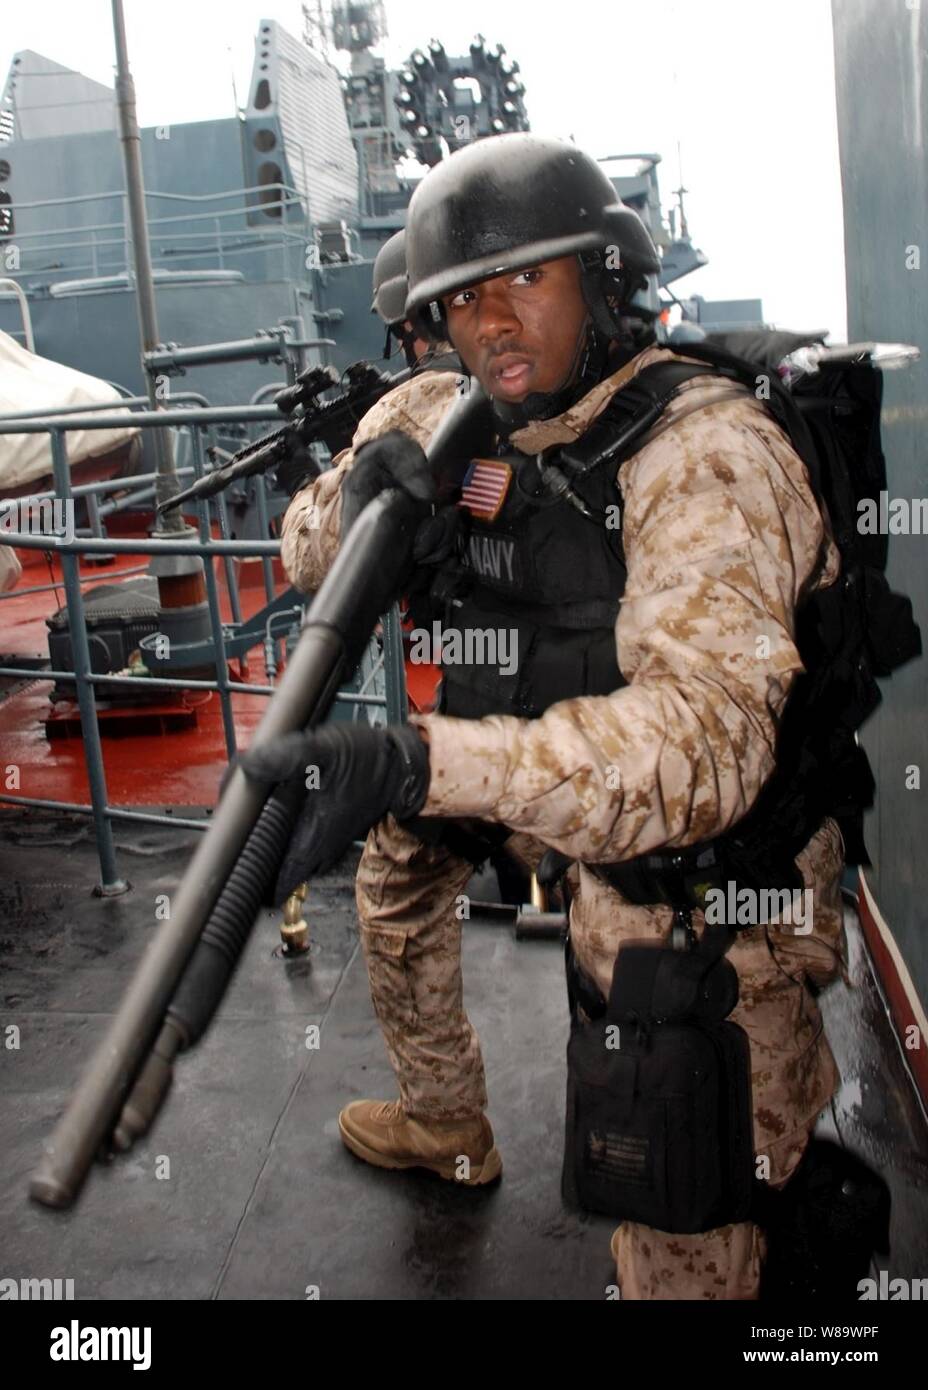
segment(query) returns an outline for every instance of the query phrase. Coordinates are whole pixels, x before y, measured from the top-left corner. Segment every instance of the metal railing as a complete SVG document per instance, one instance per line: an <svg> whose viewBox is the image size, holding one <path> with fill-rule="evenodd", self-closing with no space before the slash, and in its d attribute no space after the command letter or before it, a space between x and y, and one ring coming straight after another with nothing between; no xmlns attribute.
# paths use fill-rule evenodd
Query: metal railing
<svg viewBox="0 0 928 1390"><path fill-rule="evenodd" d="M305 260L305 249L314 239L304 202L295 188L282 182L194 195L145 190L146 203L156 199L174 205L169 213L148 216L154 267L164 269L212 256L220 270L226 269L228 260L259 252L280 250L285 259L292 250ZM123 216L82 221L79 216L60 226L48 224L34 230L16 230L8 239L20 249L19 279L55 271L57 281L67 281L86 275L94 277L132 276L131 234L123 189L11 204L15 222L34 220L28 214L46 215L53 210L86 204L119 202Z"/></svg>
<svg viewBox="0 0 928 1390"><path fill-rule="evenodd" d="M108 897L126 891L128 884L119 876L112 830L115 819L205 830L210 821L122 809L109 803L95 690L129 686L137 691L142 680L146 689L210 691L219 693L227 755L233 758L237 745L232 695L272 696L275 686L229 681L226 654L274 644L281 637L273 635L287 609L288 591L274 597L271 564L281 547L278 540L230 540L222 492L215 497L221 539L213 539L209 499L197 499L199 539L115 539L98 535L85 536L0 529L0 545L60 552L74 671L0 665L0 677L75 684L91 805L0 793L0 802L92 815L102 878L97 892ZM82 584L89 578L79 572L80 555L104 554L196 555L204 559L211 655L217 679L120 676L92 671ZM109 479L103 482L72 487L67 454L68 431L176 426L190 430L193 474L199 478L205 471L203 434L209 426L234 422L280 422L279 412L269 404L117 413L118 405L105 420L95 413L0 419L0 435L44 432L50 436L55 492L40 495L67 504L79 497L92 497L155 477ZM360 689L338 691L335 701L354 707L354 718L370 707L382 707L389 723L406 719L406 706L402 638L398 609L394 606L382 619L382 648L375 657L370 649L359 676ZM231 570L234 557L261 556L269 604L261 613L242 624L237 585ZM233 623L222 623L218 587L212 561L216 555L226 558ZM263 534L267 534L266 478L256 474L256 501ZM381 669L385 693L372 695L367 687ZM18 498L17 505L35 502L37 498ZM290 604L290 609L303 608L303 598Z"/></svg>
<svg viewBox="0 0 928 1390"><path fill-rule="evenodd" d="M25 346L29 352L35 353L34 337L30 311L27 298L23 290L15 280L3 277L0 281L0 298L5 298L11 296L16 298L20 308L23 326L22 333Z"/></svg>

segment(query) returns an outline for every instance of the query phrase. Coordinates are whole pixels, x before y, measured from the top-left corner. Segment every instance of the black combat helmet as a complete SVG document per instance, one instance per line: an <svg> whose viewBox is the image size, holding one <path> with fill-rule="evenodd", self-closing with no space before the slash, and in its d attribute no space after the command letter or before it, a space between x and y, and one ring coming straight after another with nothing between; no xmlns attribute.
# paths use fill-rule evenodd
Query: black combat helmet
<svg viewBox="0 0 928 1390"><path fill-rule="evenodd" d="M414 335L405 319L405 301L407 293L407 273L405 251L405 229L401 229L382 244L373 264L373 298L370 311L377 313L387 327L382 358L388 361L392 354L391 338L395 338L401 347L408 367L412 369L417 363Z"/></svg>
<svg viewBox="0 0 928 1390"><path fill-rule="evenodd" d="M373 286L374 292L371 310L377 313L389 328L400 323L405 319L405 303L407 292L405 246L405 230L401 229L382 244L375 259L373 269Z"/></svg>
<svg viewBox="0 0 928 1390"><path fill-rule="evenodd" d="M405 308L406 316L427 326L438 318L427 309L443 296L490 277L575 253L595 253L585 257L584 293L592 310L601 306L605 293L626 302L649 274L659 271L660 262L651 238L636 212L624 205L598 162L569 142L522 132L485 138L457 151L432 169L413 195L407 217L407 266L409 292ZM609 325L596 314L597 325L605 332Z"/></svg>

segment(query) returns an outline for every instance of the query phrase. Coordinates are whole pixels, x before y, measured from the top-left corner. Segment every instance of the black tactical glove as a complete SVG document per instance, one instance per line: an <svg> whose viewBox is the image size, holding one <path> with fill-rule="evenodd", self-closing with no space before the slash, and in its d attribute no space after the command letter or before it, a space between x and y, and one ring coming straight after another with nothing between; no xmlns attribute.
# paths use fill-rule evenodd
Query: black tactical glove
<svg viewBox="0 0 928 1390"><path fill-rule="evenodd" d="M419 444L400 431L394 430L364 445L357 451L352 466L346 473L341 485L341 537L342 541L365 506L385 489L398 487L423 504L434 502L436 495L436 487L425 453Z"/></svg>
<svg viewBox="0 0 928 1390"><path fill-rule="evenodd" d="M257 781L278 784L303 771L306 784L305 799L288 846L273 893L273 907L282 904L298 884L333 867L356 839L364 839L369 829L391 811L400 820L417 815L425 802L430 780L428 748L412 725L375 728L367 724L328 724L317 729L280 736L259 749L246 751L237 761L246 775Z"/></svg>
<svg viewBox="0 0 928 1390"><path fill-rule="evenodd" d="M413 558L417 565L437 566L443 563L455 550L456 540L464 515L461 508L454 505L447 505L438 509L434 515L427 517L420 523L414 539Z"/></svg>
<svg viewBox="0 0 928 1390"><path fill-rule="evenodd" d="M318 463L308 448L302 444L294 446L284 459L277 466L273 475L273 480L276 487L291 497L318 477L320 471Z"/></svg>

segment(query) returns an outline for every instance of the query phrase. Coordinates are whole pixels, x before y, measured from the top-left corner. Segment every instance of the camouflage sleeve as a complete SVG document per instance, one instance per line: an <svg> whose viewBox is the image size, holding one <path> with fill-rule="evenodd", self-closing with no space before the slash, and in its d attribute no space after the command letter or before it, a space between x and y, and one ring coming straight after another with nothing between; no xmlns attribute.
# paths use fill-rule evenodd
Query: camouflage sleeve
<svg viewBox="0 0 928 1390"><path fill-rule="evenodd" d="M341 516L341 484L358 448L392 430L399 429L425 446L457 393L459 377L449 372L426 372L397 387L375 404L360 422L350 448L338 456L332 467L295 495L286 511L281 528L281 559L286 574L298 591L305 593L318 589L339 548Z"/></svg>
<svg viewBox="0 0 928 1390"><path fill-rule="evenodd" d="M431 747L432 778L424 814L481 816L532 834L573 857L602 862L635 856L660 846L692 843L719 832L747 812L773 768L778 718L801 663L793 640L795 604L805 584L832 582L838 558L808 483L804 467L780 429L751 401L736 401L700 409L649 443L621 468L628 581L616 629L619 665L630 685L609 696L567 699L533 722L500 715L476 721L415 715Z"/></svg>

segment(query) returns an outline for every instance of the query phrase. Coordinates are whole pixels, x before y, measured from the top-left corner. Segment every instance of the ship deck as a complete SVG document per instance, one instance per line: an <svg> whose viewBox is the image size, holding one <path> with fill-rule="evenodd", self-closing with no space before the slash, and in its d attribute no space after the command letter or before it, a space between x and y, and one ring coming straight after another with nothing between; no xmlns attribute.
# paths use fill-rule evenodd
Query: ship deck
<svg viewBox="0 0 928 1390"><path fill-rule="evenodd" d="M276 913L261 913L223 1006L203 1042L178 1062L172 1092L151 1133L128 1154L95 1168L73 1209L53 1212L27 1200L29 1173L158 925L157 898L173 892L200 833L182 825L113 821L117 861L131 891L108 899L93 895L100 869L89 816L0 805L0 1032L15 1023L20 1046L0 1048L0 1150L5 1178L0 1195L0 1244L4 1277L73 1279L78 1300L306 1299L308 1287L328 1299L603 1299L615 1278L608 1247L613 1220L564 1209L559 1190L568 1023L560 946L550 941L517 941L512 926L475 909L463 941L467 1009L482 1039L494 1129L504 1162L504 1180L489 1190L460 1188L424 1173L379 1171L353 1158L338 1140L336 1118L340 1107L356 1097L393 1097L395 1086L370 1000L354 914L353 859L311 886L308 910L312 941L308 955L281 956ZM891 1275L918 1278L928 1266L928 1130L853 914L849 912L852 988L834 984L821 996L826 1024L844 1082L818 1128L855 1150L886 1176L893 1193ZM149 727L107 712L99 689L109 803L118 807L208 817L226 761L218 697L195 704L187 728ZM3 763L20 766L22 796L87 803L90 799L78 723L66 737L47 737L48 684L6 679L0 698ZM48 659L45 618L64 601L61 589L3 600L0 645L16 665ZM233 695L239 742L246 745L266 705L262 696ZM246 619L265 602L260 565L243 567L242 608ZM110 581L133 562L84 570L84 588ZM31 551L21 587L43 581L45 558ZM492 872L470 886L473 901L498 897ZM223 566L217 564L223 619L231 616ZM264 683L261 647L251 653L251 681ZM307 1049L307 1026L319 1026L319 1047Z"/></svg>
<svg viewBox="0 0 928 1390"><path fill-rule="evenodd" d="M213 806L226 758L220 702L214 691L164 692L165 698L147 710L120 708L111 687L96 687L108 798L111 805L128 809ZM76 700L50 702L48 681L0 678L0 732L5 764L20 767L19 794L32 798L90 804L90 792ZM48 664L47 618L66 603L59 555L35 550L20 552L25 568L17 589L0 603L0 664L14 666ZM96 587L113 583L145 563L143 556L120 555L107 565L91 565L85 557L81 566L81 586L84 597ZM242 619L247 620L266 603L260 562L237 562ZM238 744L246 746L266 707L267 697L234 691L232 698ZM253 684L266 684L267 676L261 643L248 653L247 680ZM223 623L231 621L232 613L224 566L218 559L214 564ZM288 586L277 559L273 565L275 596ZM111 524L109 534L137 537L141 531L135 519L124 532ZM44 584L56 585L43 593L26 593L25 589ZM233 681L240 674L237 660L230 668Z"/></svg>
<svg viewBox="0 0 928 1390"><path fill-rule="evenodd" d="M566 1211L559 1196L567 1022L560 947L553 942L517 941L511 926L475 912L463 937L466 1005L481 1038L487 1067L491 1117L504 1162L503 1181L489 1190L462 1189L421 1172L382 1172L346 1152L335 1130L338 1108L356 1097L390 1097L396 1092L369 996L354 914L352 857L310 889L311 952L301 957L280 958L275 913L261 913L223 1006L203 1042L178 1060L172 1092L151 1133L128 1154L94 1168L75 1207L55 1212L30 1203L27 1183L41 1150L157 923L154 900L174 889L199 832L179 827L116 823L118 862L133 886L127 895L102 900L92 895L99 868L88 818L8 809L0 814L0 1029L17 1024L21 1045L0 1050L2 1188L0 1228L4 1276L72 1278L76 1299L154 1300L305 1299L314 1287L323 1299L602 1300L615 1275L608 1253L611 1219ZM848 914L852 987L831 985L820 1001L844 1082L819 1127L863 1155L890 1182L893 1199L891 1256L877 1260L895 1276L920 1277L928 1266L928 1132L852 913ZM475 897L493 897L492 875L471 885ZM310 1023L320 1025L318 1050L305 1046Z"/></svg>
<svg viewBox="0 0 928 1390"><path fill-rule="evenodd" d="M120 706L112 687L97 685L96 694L109 805L127 810L188 813L188 808L212 808L227 761L220 699L214 691L165 692L162 701L144 707ZM0 677L0 740L4 765L20 769L18 796L89 806L91 797L76 699L51 702L49 681ZM25 568L18 587L0 603L0 665L37 669L49 662L47 619L66 603L59 554L33 550L19 552ZM235 689L237 683L269 685L263 646L260 642L249 651L244 666L238 658L227 664L231 682L231 700L238 747L247 747L265 711L268 696ZM261 561L236 561L241 619L245 623L266 605ZM84 597L99 586L115 583L145 563L139 556L120 555L105 565L81 564L81 586ZM433 665L407 665L408 698L413 708L428 709L434 700L438 671ZM222 623L231 623L233 614L224 562L213 560ZM108 528L111 536L144 536L144 513L121 529L118 522ZM277 557L272 561L274 597L291 587ZM40 593L25 591L39 585L53 586Z"/></svg>

